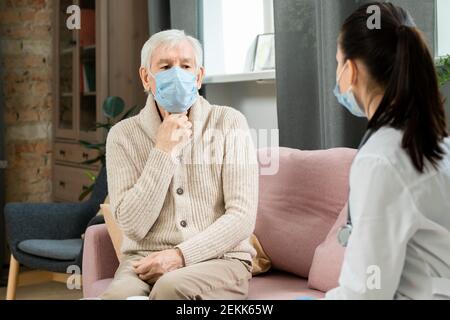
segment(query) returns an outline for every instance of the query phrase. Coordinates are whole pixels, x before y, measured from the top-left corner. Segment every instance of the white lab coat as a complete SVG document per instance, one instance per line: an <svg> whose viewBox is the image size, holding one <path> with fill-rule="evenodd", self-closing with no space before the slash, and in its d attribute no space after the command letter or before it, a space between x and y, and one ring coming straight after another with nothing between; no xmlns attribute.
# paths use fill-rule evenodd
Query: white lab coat
<svg viewBox="0 0 450 320"><path fill-rule="evenodd" d="M350 178L350 202L353 230L346 251L339 282L339 287L328 292L325 298L334 300L349 299L450 299L450 139L446 139L442 146L447 154L437 170L431 168L423 174L416 171L409 157L401 145L403 133L392 128L382 128L373 135L358 154L352 166Z"/></svg>

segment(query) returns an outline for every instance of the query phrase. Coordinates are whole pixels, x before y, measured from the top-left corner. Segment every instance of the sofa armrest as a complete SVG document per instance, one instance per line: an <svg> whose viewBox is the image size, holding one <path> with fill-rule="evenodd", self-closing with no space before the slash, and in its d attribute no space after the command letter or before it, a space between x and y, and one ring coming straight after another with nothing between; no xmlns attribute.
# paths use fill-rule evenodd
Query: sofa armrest
<svg viewBox="0 0 450 320"><path fill-rule="evenodd" d="M88 228L85 234L84 244L83 263L82 268L83 272L82 276L83 280L83 291L84 297L90 297L94 296L93 284L97 281L114 277L115 272L119 264L113 245L105 224L101 224L99 225L94 225Z"/></svg>

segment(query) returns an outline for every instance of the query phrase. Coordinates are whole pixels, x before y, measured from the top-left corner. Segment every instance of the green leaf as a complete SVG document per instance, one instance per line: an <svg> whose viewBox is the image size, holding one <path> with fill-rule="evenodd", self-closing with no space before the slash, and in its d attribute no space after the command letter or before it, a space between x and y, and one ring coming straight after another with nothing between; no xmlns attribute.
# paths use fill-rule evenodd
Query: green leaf
<svg viewBox="0 0 450 320"><path fill-rule="evenodd" d="M125 103L122 98L116 96L112 96L105 99L102 109L106 119L106 123L95 123L95 129L102 128L106 130L106 137L115 122L116 124L115 118L119 116L125 109ZM105 158L106 140L102 143L92 143L85 141L80 140L79 143L85 148L94 150L98 150L100 154L97 158L93 159L89 159L81 163L85 165L90 165L98 162L99 161L101 162L102 166L106 166L106 156ZM121 120L125 119L135 114L137 107L138 106L134 106L123 115Z"/></svg>
<svg viewBox="0 0 450 320"><path fill-rule="evenodd" d="M85 171L85 173L87 176L91 181L95 181L96 180L96 176L91 172L89 171Z"/></svg>
<svg viewBox="0 0 450 320"><path fill-rule="evenodd" d="M90 165L96 163L103 160L101 159L105 157L105 155L101 155L99 156L98 157L94 159L90 159L83 162L80 164L86 165Z"/></svg>
<svg viewBox="0 0 450 320"><path fill-rule="evenodd" d="M93 144L89 142L81 140L79 140L79 143L85 147L85 148L90 149L98 150L102 151L106 146L106 143L101 143Z"/></svg>
<svg viewBox="0 0 450 320"><path fill-rule="evenodd" d="M83 191L80 195L78 199L80 200L78 201L82 201L93 191L95 184L95 183L91 185Z"/></svg>
<svg viewBox="0 0 450 320"><path fill-rule="evenodd" d="M79 143L84 146L88 146L92 145L92 143L84 140L79 140Z"/></svg>
<svg viewBox="0 0 450 320"><path fill-rule="evenodd" d="M440 86L444 86L447 82L450 82L450 55L442 57L441 57L437 63L437 72Z"/></svg>
<svg viewBox="0 0 450 320"><path fill-rule="evenodd" d="M126 112L121 119L122 120L123 120L135 115L135 112L137 108L137 106L135 105Z"/></svg>
<svg viewBox="0 0 450 320"><path fill-rule="evenodd" d="M112 97L108 97L105 101L103 105L103 111L104 115L108 118L114 119L115 118L123 112L125 108L125 103L123 99L119 97L113 96Z"/></svg>
<svg viewBox="0 0 450 320"><path fill-rule="evenodd" d="M100 128L104 128L108 130L111 129L112 125L108 123L102 124L104 123L96 123L96 127L97 129Z"/></svg>

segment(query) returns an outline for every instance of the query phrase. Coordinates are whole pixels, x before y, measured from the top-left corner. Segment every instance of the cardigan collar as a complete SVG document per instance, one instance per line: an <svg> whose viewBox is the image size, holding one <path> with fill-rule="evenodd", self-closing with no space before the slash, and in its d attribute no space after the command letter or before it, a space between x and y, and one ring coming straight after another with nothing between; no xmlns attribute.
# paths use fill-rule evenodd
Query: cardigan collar
<svg viewBox="0 0 450 320"><path fill-rule="evenodd" d="M155 101L152 95L150 94L147 99L146 105L141 111L139 115L141 125L143 129L151 140L156 144L156 135L159 128L162 123ZM195 138L201 133L207 119L212 106L203 97L199 95L199 97L191 108L189 114L189 121L193 124L192 130Z"/></svg>

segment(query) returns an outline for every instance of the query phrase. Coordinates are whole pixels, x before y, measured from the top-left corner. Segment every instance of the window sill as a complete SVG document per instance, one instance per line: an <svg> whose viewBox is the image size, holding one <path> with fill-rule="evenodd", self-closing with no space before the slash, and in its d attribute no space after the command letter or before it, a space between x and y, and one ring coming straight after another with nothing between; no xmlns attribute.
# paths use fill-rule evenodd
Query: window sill
<svg viewBox="0 0 450 320"><path fill-rule="evenodd" d="M276 76L275 70L269 70L265 71L251 72L246 73L234 74L230 74L216 75L206 76L203 82L205 84L215 84L228 83L245 82L249 82L253 81L258 82L275 82Z"/></svg>

